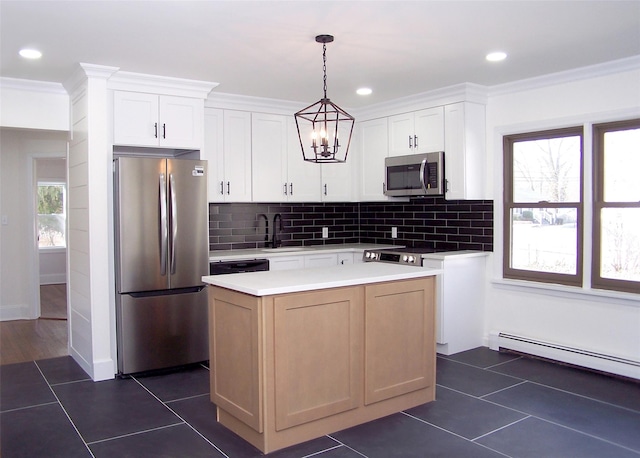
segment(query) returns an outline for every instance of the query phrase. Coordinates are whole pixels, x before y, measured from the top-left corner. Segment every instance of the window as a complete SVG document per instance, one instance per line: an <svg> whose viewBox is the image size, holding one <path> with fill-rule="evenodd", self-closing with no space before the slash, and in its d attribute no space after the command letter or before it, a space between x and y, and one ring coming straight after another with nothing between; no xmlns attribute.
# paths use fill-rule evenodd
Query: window
<svg viewBox="0 0 640 458"><path fill-rule="evenodd" d="M38 238L39 248L62 247L66 247L65 233L66 219L65 188L65 184L61 183L38 183L37 190L38 233Z"/></svg>
<svg viewBox="0 0 640 458"><path fill-rule="evenodd" d="M582 285L582 243L583 221L582 164L583 132L582 127L504 136L504 169L505 175L504 198L504 257L503 272L505 278L528 280L574 285Z"/></svg>
<svg viewBox="0 0 640 458"><path fill-rule="evenodd" d="M628 121L594 125L593 129L594 185L593 226L594 230L593 245L592 287L640 293L640 182L637 174L640 169L640 119Z"/></svg>

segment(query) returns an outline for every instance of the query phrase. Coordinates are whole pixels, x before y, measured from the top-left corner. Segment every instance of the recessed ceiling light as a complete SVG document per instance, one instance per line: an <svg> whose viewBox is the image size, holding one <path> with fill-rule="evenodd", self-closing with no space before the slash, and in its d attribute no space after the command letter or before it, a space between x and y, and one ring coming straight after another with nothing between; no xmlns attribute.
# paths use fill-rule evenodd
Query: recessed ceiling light
<svg viewBox="0 0 640 458"><path fill-rule="evenodd" d="M372 89L371 88L363 87L364 88L360 88L356 91L358 95L369 95L372 93Z"/></svg>
<svg viewBox="0 0 640 458"><path fill-rule="evenodd" d="M31 59L38 59L42 57L42 53L39 51L35 49L24 48L19 51L20 56L24 58Z"/></svg>
<svg viewBox="0 0 640 458"><path fill-rule="evenodd" d="M492 62L496 62L501 61L506 59L507 55L506 53L501 51L496 51L498 52L492 52L486 55L486 60Z"/></svg>

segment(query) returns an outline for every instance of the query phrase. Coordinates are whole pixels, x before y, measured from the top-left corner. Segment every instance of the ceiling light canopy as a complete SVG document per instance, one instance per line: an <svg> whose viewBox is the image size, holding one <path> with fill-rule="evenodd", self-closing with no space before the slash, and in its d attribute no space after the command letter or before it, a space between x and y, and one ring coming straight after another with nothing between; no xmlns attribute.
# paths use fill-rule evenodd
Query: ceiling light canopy
<svg viewBox="0 0 640 458"><path fill-rule="evenodd" d="M324 77L323 81L324 97L317 102L295 113L296 126L304 161L319 163L335 163L346 162L347 155L351 140L355 118L350 115L337 105L331 102L327 95L326 54L326 44L334 41L333 35L319 35L315 37L315 41L323 44L323 69Z"/></svg>
<svg viewBox="0 0 640 458"><path fill-rule="evenodd" d="M19 55L27 59L38 59L42 57L42 53L38 50L30 48L24 48L19 51Z"/></svg>

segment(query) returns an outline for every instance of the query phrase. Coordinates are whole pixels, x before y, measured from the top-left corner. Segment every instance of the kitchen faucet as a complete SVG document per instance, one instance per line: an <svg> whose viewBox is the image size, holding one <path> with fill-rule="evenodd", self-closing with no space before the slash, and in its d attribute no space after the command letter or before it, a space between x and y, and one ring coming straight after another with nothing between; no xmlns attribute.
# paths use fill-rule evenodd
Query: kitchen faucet
<svg viewBox="0 0 640 458"><path fill-rule="evenodd" d="M265 219L265 245L268 246L269 242L269 227L268 216L267 218L266 214L260 213L262 214L258 214L257 218L260 219L261 217ZM259 226L259 222L258 220L258 224Z"/></svg>
<svg viewBox="0 0 640 458"><path fill-rule="evenodd" d="M283 228L282 223L282 216L279 212L274 216L273 223L273 227L272 244L271 242L272 248L276 248L281 245L281 241L278 237L278 227L276 224L277 221L279 221L279 229L281 232Z"/></svg>

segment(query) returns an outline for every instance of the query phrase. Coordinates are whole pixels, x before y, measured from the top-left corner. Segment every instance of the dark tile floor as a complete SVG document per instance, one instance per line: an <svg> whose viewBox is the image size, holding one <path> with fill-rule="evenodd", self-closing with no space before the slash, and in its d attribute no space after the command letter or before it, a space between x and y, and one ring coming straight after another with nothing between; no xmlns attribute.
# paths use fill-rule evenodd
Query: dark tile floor
<svg viewBox="0 0 640 458"><path fill-rule="evenodd" d="M437 360L437 398L434 402L295 446L269 455L278 458L314 456L319 458L400 457L640 457L640 383L628 381L528 358L479 348ZM1 454L3 458L22 457L258 457L260 452L215 422L215 406L209 402L208 368L199 366L168 374L93 383L70 357L0 366L0 430Z"/></svg>

